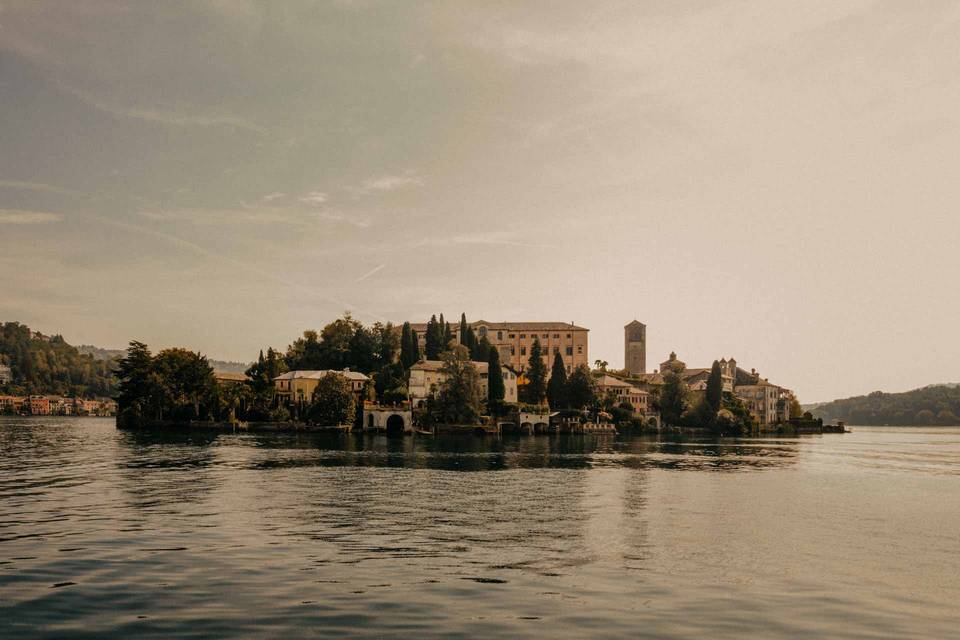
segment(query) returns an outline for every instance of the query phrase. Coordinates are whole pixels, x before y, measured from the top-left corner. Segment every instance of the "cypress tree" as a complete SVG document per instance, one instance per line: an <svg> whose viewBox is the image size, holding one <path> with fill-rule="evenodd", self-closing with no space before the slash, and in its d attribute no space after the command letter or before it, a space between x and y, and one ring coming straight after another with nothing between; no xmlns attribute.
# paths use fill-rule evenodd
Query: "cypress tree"
<svg viewBox="0 0 960 640"><path fill-rule="evenodd" d="M419 337L416 331L411 328L410 337L410 350L412 362L413 363L419 362L421 358L421 354L419 344Z"/></svg>
<svg viewBox="0 0 960 640"><path fill-rule="evenodd" d="M568 404L567 393L567 382L566 369L561 355L558 351L555 355L550 378L547 387L547 396L548 402L552 410L567 408Z"/></svg>
<svg viewBox="0 0 960 640"><path fill-rule="evenodd" d="M443 331L434 313L428 323L426 333L426 340L425 345L426 359L431 360L437 360L442 349Z"/></svg>
<svg viewBox="0 0 960 640"><path fill-rule="evenodd" d="M505 396L505 386L503 380L503 374L498 350L494 347L489 347L487 359L488 365L488 407L503 401Z"/></svg>
<svg viewBox="0 0 960 640"><path fill-rule="evenodd" d="M407 369L415 363L413 359L413 350L411 345L412 329L409 322L404 322L401 333L401 352L400 359L403 367Z"/></svg>
<svg viewBox="0 0 960 640"><path fill-rule="evenodd" d="M528 384L524 385L527 401L534 404L542 403L546 392L546 385L547 371L542 355L542 348L537 337L532 345L525 376L528 380Z"/></svg>
<svg viewBox="0 0 960 640"><path fill-rule="evenodd" d="M461 317L459 331L459 338L460 344L470 347L466 342L467 329L468 327L465 315L466 314L462 312Z"/></svg>
<svg viewBox="0 0 960 640"><path fill-rule="evenodd" d="M721 370L719 362L715 360L712 365L711 371L707 381L705 394L705 398L707 405L711 411L714 417L721 407L721 403L723 390L723 384Z"/></svg>

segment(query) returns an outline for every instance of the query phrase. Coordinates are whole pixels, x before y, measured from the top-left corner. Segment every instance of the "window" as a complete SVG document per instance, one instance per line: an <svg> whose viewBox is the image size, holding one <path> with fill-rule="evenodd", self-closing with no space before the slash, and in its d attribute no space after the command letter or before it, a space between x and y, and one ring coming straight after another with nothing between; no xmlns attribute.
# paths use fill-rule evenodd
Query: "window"
<svg viewBox="0 0 960 640"><path fill-rule="evenodd" d="M553 338L555 339L559 339L560 335L558 334L554 334Z"/></svg>
<svg viewBox="0 0 960 640"><path fill-rule="evenodd" d="M502 331L498 331L497 334L497 338L498 340L502 340L503 338L503 333Z"/></svg>
<svg viewBox="0 0 960 640"><path fill-rule="evenodd" d="M583 349L582 345L578 345L577 348L577 352L578 354L582 354L583 353Z"/></svg>
<svg viewBox="0 0 960 640"><path fill-rule="evenodd" d="M482 339L482 337L486 337L487 333L487 327L483 326L482 326L480 327L479 328L479 335Z"/></svg>
<svg viewBox="0 0 960 640"><path fill-rule="evenodd" d="M514 339L516 336L516 334L512 333L510 333L508 337L511 339Z"/></svg>
<svg viewBox="0 0 960 640"><path fill-rule="evenodd" d="M516 348L513 346L511 346L510 349L511 356L515 355L516 353Z"/></svg>
<svg viewBox="0 0 960 640"><path fill-rule="evenodd" d="M567 346L566 349L566 355L568 356L572 356L573 354L573 347L571 346Z"/></svg>
<svg viewBox="0 0 960 640"><path fill-rule="evenodd" d="M525 346L521 346L520 351L520 355L526 355L526 348Z"/></svg>
<svg viewBox="0 0 960 640"><path fill-rule="evenodd" d="M547 339L549 338L549 334L545 333L541 335L543 339Z"/></svg>
<svg viewBox="0 0 960 640"><path fill-rule="evenodd" d="M553 352L554 354L558 354L559 352L559 348L558 346L554 346L553 348Z"/></svg>
<svg viewBox="0 0 960 640"><path fill-rule="evenodd" d="M520 339L524 339L526 338L526 334L521 333L520 335Z"/></svg>
<svg viewBox="0 0 960 640"><path fill-rule="evenodd" d="M568 333L566 334L566 338L570 339L572 336L572 334Z"/></svg>

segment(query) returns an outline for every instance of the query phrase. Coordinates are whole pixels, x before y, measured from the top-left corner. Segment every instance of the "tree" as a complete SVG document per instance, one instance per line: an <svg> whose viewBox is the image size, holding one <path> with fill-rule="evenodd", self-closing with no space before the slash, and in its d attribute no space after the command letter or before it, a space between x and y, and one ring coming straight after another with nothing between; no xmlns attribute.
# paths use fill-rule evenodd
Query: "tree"
<svg viewBox="0 0 960 640"><path fill-rule="evenodd" d="M411 352L411 356L413 359L413 364L421 360L421 353L419 343L419 336L415 330L411 330L411 343L410 348Z"/></svg>
<svg viewBox="0 0 960 640"><path fill-rule="evenodd" d="M492 346L488 350L488 408L503 402L505 395L505 387L503 379L503 373L498 350Z"/></svg>
<svg viewBox="0 0 960 640"><path fill-rule="evenodd" d="M661 418L667 425L680 425L682 417L688 406L688 390L681 378L675 371L669 370L664 376L664 383L661 390L659 401Z"/></svg>
<svg viewBox="0 0 960 640"><path fill-rule="evenodd" d="M607 361L598 359L595 363L596 368L606 373L607 367L609 364Z"/></svg>
<svg viewBox="0 0 960 640"><path fill-rule="evenodd" d="M356 327L354 332L348 343L348 353L343 365L365 374L373 372L380 363L380 350L378 342L381 336L373 330L367 329L361 325Z"/></svg>
<svg viewBox="0 0 960 640"><path fill-rule="evenodd" d="M524 374L528 382L523 386L525 401L532 404L539 404L543 402L546 392L547 371L543 358L541 345L537 337L533 343L528 361L528 366Z"/></svg>
<svg viewBox="0 0 960 640"><path fill-rule="evenodd" d="M216 384L212 368L206 358L200 354L181 348L173 348L160 351L153 360L152 368L158 375L164 386L169 392L171 417L175 419L204 419L210 417L210 413L219 403L215 400Z"/></svg>
<svg viewBox="0 0 960 640"><path fill-rule="evenodd" d="M471 425L478 423L481 413L481 388L479 374L474 364L470 361L467 349L460 344L442 355L443 365L441 370L444 374L444 378L440 385L433 404L434 418L438 423Z"/></svg>
<svg viewBox="0 0 960 640"><path fill-rule="evenodd" d="M466 320L465 313L462 313L461 316L459 328L459 332L458 336L460 344L469 347L470 346L467 342L467 333L468 325Z"/></svg>
<svg viewBox="0 0 960 640"><path fill-rule="evenodd" d="M547 386L546 395L551 409L555 411L561 409L567 408L568 403L567 396L567 380L566 369L561 354L558 352L554 354L554 360L551 371L551 375Z"/></svg>
<svg viewBox="0 0 960 640"><path fill-rule="evenodd" d="M309 421L315 424L327 426L336 426L350 423L354 418L356 410L356 401L349 380L341 374L330 372L320 379L313 393L307 415Z"/></svg>
<svg viewBox="0 0 960 640"><path fill-rule="evenodd" d="M118 415L118 423L128 419L133 424L142 418L153 395L153 382L151 377L152 367L152 356L146 344L138 341L130 341L125 358L120 360L116 375L119 380Z"/></svg>
<svg viewBox="0 0 960 640"><path fill-rule="evenodd" d="M410 322L404 322L401 333L400 358L400 362L405 369L409 369L417 361L414 355L416 348L416 344L412 328Z"/></svg>
<svg viewBox="0 0 960 640"><path fill-rule="evenodd" d="M485 361L488 356L491 344L487 337L484 336L478 340L473 339L473 346L470 347L471 355L471 359L475 361ZM473 335L473 328L470 329L470 334Z"/></svg>
<svg viewBox="0 0 960 640"><path fill-rule="evenodd" d="M720 410L723 391L723 383L721 370L719 362L715 360L712 365L711 371L708 378L705 394L705 399L707 406L714 415Z"/></svg>
<svg viewBox="0 0 960 640"><path fill-rule="evenodd" d="M591 407L597 404L596 380L594 378L587 365L579 365L572 372L567 382L567 402L570 408L580 410Z"/></svg>
<svg viewBox="0 0 960 640"><path fill-rule="evenodd" d="M444 329L438 321L434 314L427 324L425 340L425 354L427 360L438 360L443 348L443 339Z"/></svg>

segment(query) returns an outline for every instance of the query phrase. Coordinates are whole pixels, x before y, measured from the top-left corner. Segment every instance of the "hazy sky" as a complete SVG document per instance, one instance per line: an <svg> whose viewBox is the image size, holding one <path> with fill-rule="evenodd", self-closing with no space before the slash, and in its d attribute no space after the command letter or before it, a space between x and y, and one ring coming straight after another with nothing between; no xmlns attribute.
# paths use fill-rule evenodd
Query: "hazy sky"
<svg viewBox="0 0 960 640"><path fill-rule="evenodd" d="M893 1L481 2L49 2L0 0L0 318L63 334L70 342L116 347L135 337L156 346L184 345L220 358L250 360L262 346L284 347L305 328L318 328L349 308L361 321L425 319L434 311L473 319L574 321L591 329L590 355L623 366L622 325L636 317L648 325L650 369L673 349L693 367L730 355L811 401L960 379L960 219L960 3Z"/></svg>

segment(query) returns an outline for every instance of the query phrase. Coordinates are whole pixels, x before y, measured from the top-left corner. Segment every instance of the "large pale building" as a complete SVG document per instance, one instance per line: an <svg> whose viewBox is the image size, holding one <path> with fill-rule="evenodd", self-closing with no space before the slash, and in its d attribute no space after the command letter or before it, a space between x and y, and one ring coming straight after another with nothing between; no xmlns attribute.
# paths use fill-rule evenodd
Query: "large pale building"
<svg viewBox="0 0 960 640"><path fill-rule="evenodd" d="M589 330L571 323L557 322L490 322L481 320L469 323L478 339L486 337L490 344L498 349L502 365L507 365L520 372L527 368L531 349L535 340L540 340L544 360L548 369L552 366L554 355L559 352L569 375L578 365L589 365L588 340ZM425 347L426 323L414 323L410 325L417 333L422 354ZM459 323L451 323L454 340L458 340Z"/></svg>
<svg viewBox="0 0 960 640"><path fill-rule="evenodd" d="M408 393L413 407L422 406L430 394L434 392L447 377L443 370L444 362L435 360L422 360L411 367L409 371L408 386ZM504 385L504 401L510 403L517 402L517 374L508 367L502 367L501 373ZM485 362L473 362L479 374L482 395L485 399L488 393L489 381L488 375L489 365Z"/></svg>

